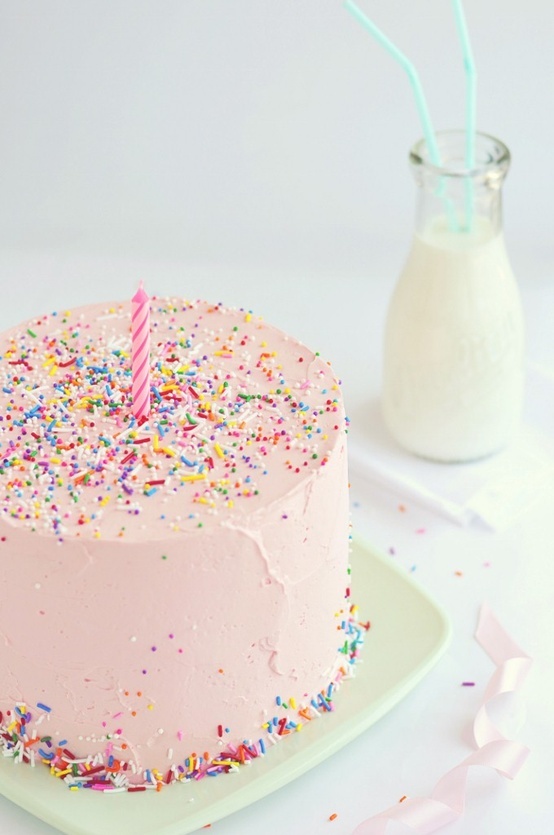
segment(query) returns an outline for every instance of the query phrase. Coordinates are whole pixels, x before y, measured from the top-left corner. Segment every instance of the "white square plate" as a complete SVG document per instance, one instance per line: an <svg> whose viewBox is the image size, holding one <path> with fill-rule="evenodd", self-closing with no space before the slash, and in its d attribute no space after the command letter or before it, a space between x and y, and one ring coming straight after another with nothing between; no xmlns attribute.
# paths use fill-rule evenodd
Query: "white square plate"
<svg viewBox="0 0 554 835"><path fill-rule="evenodd" d="M102 793L84 791L72 792L60 781L53 779L46 768L16 765L9 759L0 759L0 793L32 814L69 835L153 835L186 835L238 810L279 788L321 762L364 731L407 695L440 658L450 641L450 624L440 607L406 574L366 545L355 541L352 555L353 601L359 605L361 621L371 620L355 679L345 682L336 696L336 711L305 725L302 732L289 737L237 773L169 787L160 792L118 793L110 797Z"/></svg>

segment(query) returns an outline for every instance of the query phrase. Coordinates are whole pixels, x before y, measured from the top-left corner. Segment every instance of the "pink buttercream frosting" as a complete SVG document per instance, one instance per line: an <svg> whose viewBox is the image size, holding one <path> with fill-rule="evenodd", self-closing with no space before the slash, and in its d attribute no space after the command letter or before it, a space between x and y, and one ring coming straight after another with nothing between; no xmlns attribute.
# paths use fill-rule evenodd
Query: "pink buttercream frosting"
<svg viewBox="0 0 554 835"><path fill-rule="evenodd" d="M247 312L177 299L151 300L151 412L147 421L134 420L131 407L130 304L93 305L38 318L6 332L0 339L0 712L11 717L16 704L41 717L55 744L62 739L77 757L127 760L130 783L142 781L147 770L170 768L177 777L192 752L209 760L245 739L256 741L276 713L276 699L301 706L345 674L353 655L344 646L350 605L346 596L348 556L348 496L344 412L338 382L328 364L296 341Z"/></svg>

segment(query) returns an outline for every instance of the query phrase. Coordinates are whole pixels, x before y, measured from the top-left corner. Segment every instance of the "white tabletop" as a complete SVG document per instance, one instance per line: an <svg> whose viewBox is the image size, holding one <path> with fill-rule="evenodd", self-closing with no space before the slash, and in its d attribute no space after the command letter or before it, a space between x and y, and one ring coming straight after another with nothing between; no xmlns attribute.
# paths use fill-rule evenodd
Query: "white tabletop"
<svg viewBox="0 0 554 835"><path fill-rule="evenodd" d="M405 570L440 602L451 618L454 639L445 656L419 686L389 714L343 750L305 776L249 808L213 825L214 834L233 835L262 831L267 835L318 835L325 832L350 835L359 822L408 796L429 795L440 776L472 752L469 729L494 666L473 639L480 603L487 601L516 642L536 660L522 696L505 706L506 729L531 748L531 757L513 783L481 768L469 776L466 814L447 831L467 835L519 835L524 829L538 835L550 833L554 826L551 777L554 730L553 711L554 667L552 603L554 599L554 485L548 483L530 506L506 528L496 533L475 524L463 528L390 491L377 489L361 479L352 481L353 529ZM126 298L134 288L138 276L144 278L151 292L201 296L254 309L267 320L286 329L330 359L343 381L347 406L360 421L369 403L378 399L383 315L395 276L375 273L370 277L322 273L307 275L230 270L216 266L197 269L183 262L142 261L56 252L13 251L0 254L0 275L3 286L26 287L25 294L9 293L0 317L0 328L40 312L101 298ZM554 371L554 332L545 323L544 311L554 308L554 287L538 264L521 284L527 322L529 359ZM56 831L0 798L0 832L15 835L52 835ZM462 681L475 681L475 687L462 687Z"/></svg>

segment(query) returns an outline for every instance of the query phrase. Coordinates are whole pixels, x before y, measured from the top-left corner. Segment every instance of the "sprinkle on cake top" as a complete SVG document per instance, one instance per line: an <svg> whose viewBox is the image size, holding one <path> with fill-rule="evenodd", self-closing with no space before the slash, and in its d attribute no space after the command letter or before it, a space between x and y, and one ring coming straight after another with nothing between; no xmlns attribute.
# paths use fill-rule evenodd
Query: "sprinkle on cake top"
<svg viewBox="0 0 554 835"><path fill-rule="evenodd" d="M5 521L62 539L73 536L131 540L170 537L176 532L209 525L223 514L231 521L286 494L324 464L344 427L344 413L338 384L328 364L296 341L247 312L201 302L153 298L151 302L151 411L148 419L135 420L131 411L130 304L93 305L39 317L0 336L0 514Z"/></svg>

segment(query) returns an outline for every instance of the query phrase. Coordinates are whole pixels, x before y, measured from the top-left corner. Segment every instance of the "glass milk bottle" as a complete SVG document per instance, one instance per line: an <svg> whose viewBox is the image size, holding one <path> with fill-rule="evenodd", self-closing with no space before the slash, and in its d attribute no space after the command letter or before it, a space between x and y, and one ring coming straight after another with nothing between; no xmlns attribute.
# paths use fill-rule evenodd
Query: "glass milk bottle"
<svg viewBox="0 0 554 835"><path fill-rule="evenodd" d="M523 391L523 317L518 289L505 248L502 226L501 189L511 158L505 145L489 135L476 134L475 170L464 169L465 135L462 131L450 131L437 134L441 166L432 165L423 139L410 152L411 167L418 186L418 203L415 234L409 256L396 286L388 312L385 335L382 403L384 418L389 431L402 447L422 457L446 463L478 460L503 448L513 436L520 420Z"/></svg>

